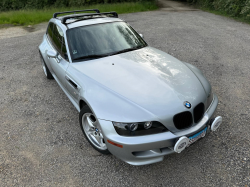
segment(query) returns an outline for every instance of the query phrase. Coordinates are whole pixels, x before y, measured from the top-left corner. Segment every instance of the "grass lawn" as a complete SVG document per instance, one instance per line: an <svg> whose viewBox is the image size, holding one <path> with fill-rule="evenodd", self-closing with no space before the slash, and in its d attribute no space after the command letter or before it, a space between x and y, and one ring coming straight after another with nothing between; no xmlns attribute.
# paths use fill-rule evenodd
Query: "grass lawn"
<svg viewBox="0 0 250 187"><path fill-rule="evenodd" d="M119 14L124 13L140 12L144 11L155 10L158 8L155 2L132 2L130 3L126 3L104 4L98 4L89 6L75 7L53 8L38 10L23 10L15 11L1 12L0 15L0 24L24 25L32 25L37 24L43 22L47 22L53 15L53 13L74 10L94 9L98 9L102 12L106 12L115 11Z"/></svg>

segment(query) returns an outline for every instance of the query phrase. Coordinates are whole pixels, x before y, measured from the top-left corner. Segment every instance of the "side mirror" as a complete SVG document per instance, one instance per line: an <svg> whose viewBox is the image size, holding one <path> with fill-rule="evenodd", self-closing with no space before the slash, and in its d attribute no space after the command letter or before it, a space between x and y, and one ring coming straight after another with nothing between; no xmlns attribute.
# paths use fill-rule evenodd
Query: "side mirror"
<svg viewBox="0 0 250 187"><path fill-rule="evenodd" d="M144 38L143 34L138 34L142 37L140 38Z"/></svg>
<svg viewBox="0 0 250 187"><path fill-rule="evenodd" d="M57 52L51 51L47 51L47 56L51 58L57 58L58 54Z"/></svg>

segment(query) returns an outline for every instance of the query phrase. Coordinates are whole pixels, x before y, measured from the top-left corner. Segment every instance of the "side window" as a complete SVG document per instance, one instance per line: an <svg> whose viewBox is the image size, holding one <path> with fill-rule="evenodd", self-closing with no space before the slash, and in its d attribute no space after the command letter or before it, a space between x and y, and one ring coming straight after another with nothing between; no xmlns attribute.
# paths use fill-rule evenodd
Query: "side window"
<svg viewBox="0 0 250 187"><path fill-rule="evenodd" d="M50 40L52 41L53 33L53 28L54 24L53 23L49 23L48 29L47 30L47 34Z"/></svg>
<svg viewBox="0 0 250 187"><path fill-rule="evenodd" d="M64 35L62 29L60 27L53 23L50 23L48 27L47 34L49 37L51 42L54 47L58 52L61 56L67 60L68 60L68 57L65 43L64 39Z"/></svg>
<svg viewBox="0 0 250 187"><path fill-rule="evenodd" d="M62 46L63 36L63 32L60 27L54 24L53 36L52 37L52 42L57 51L62 55Z"/></svg>

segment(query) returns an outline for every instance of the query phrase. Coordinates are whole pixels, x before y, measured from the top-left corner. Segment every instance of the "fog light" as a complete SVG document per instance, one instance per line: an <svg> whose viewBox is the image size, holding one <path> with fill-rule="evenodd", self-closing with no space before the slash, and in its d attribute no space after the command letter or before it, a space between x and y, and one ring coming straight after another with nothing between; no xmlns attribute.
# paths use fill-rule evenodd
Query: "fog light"
<svg viewBox="0 0 250 187"><path fill-rule="evenodd" d="M127 126L128 130L133 131L134 131L138 128L138 124L136 123L131 123L133 124L128 124Z"/></svg>
<svg viewBox="0 0 250 187"><path fill-rule="evenodd" d="M174 147L174 151L178 153L182 152L188 145L189 143L189 138L188 138L185 136L181 137L180 137L178 141L176 143Z"/></svg>
<svg viewBox="0 0 250 187"><path fill-rule="evenodd" d="M222 122L222 117L221 116L217 116L214 120L211 126L211 129L212 131L216 131L221 124Z"/></svg>
<svg viewBox="0 0 250 187"><path fill-rule="evenodd" d="M152 122L145 122L144 124L144 128L147 129L148 129L152 127Z"/></svg>

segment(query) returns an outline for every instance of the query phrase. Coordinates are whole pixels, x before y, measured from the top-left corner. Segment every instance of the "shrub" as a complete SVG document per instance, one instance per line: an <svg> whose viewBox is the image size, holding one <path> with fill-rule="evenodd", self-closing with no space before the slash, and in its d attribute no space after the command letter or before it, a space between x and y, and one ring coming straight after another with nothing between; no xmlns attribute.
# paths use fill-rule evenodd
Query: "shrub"
<svg viewBox="0 0 250 187"><path fill-rule="evenodd" d="M74 7L87 5L96 4L111 3L130 2L137 2L146 1L144 0L0 0L0 11L18 10L25 9L39 9L52 7ZM148 1L156 1L154 0L145 0Z"/></svg>
<svg viewBox="0 0 250 187"><path fill-rule="evenodd" d="M225 13L230 16L234 17L238 17L243 18L247 20L250 20L250 0L185 0L188 2L192 4L194 4L203 8L209 9L211 10L215 10L220 12Z"/></svg>

